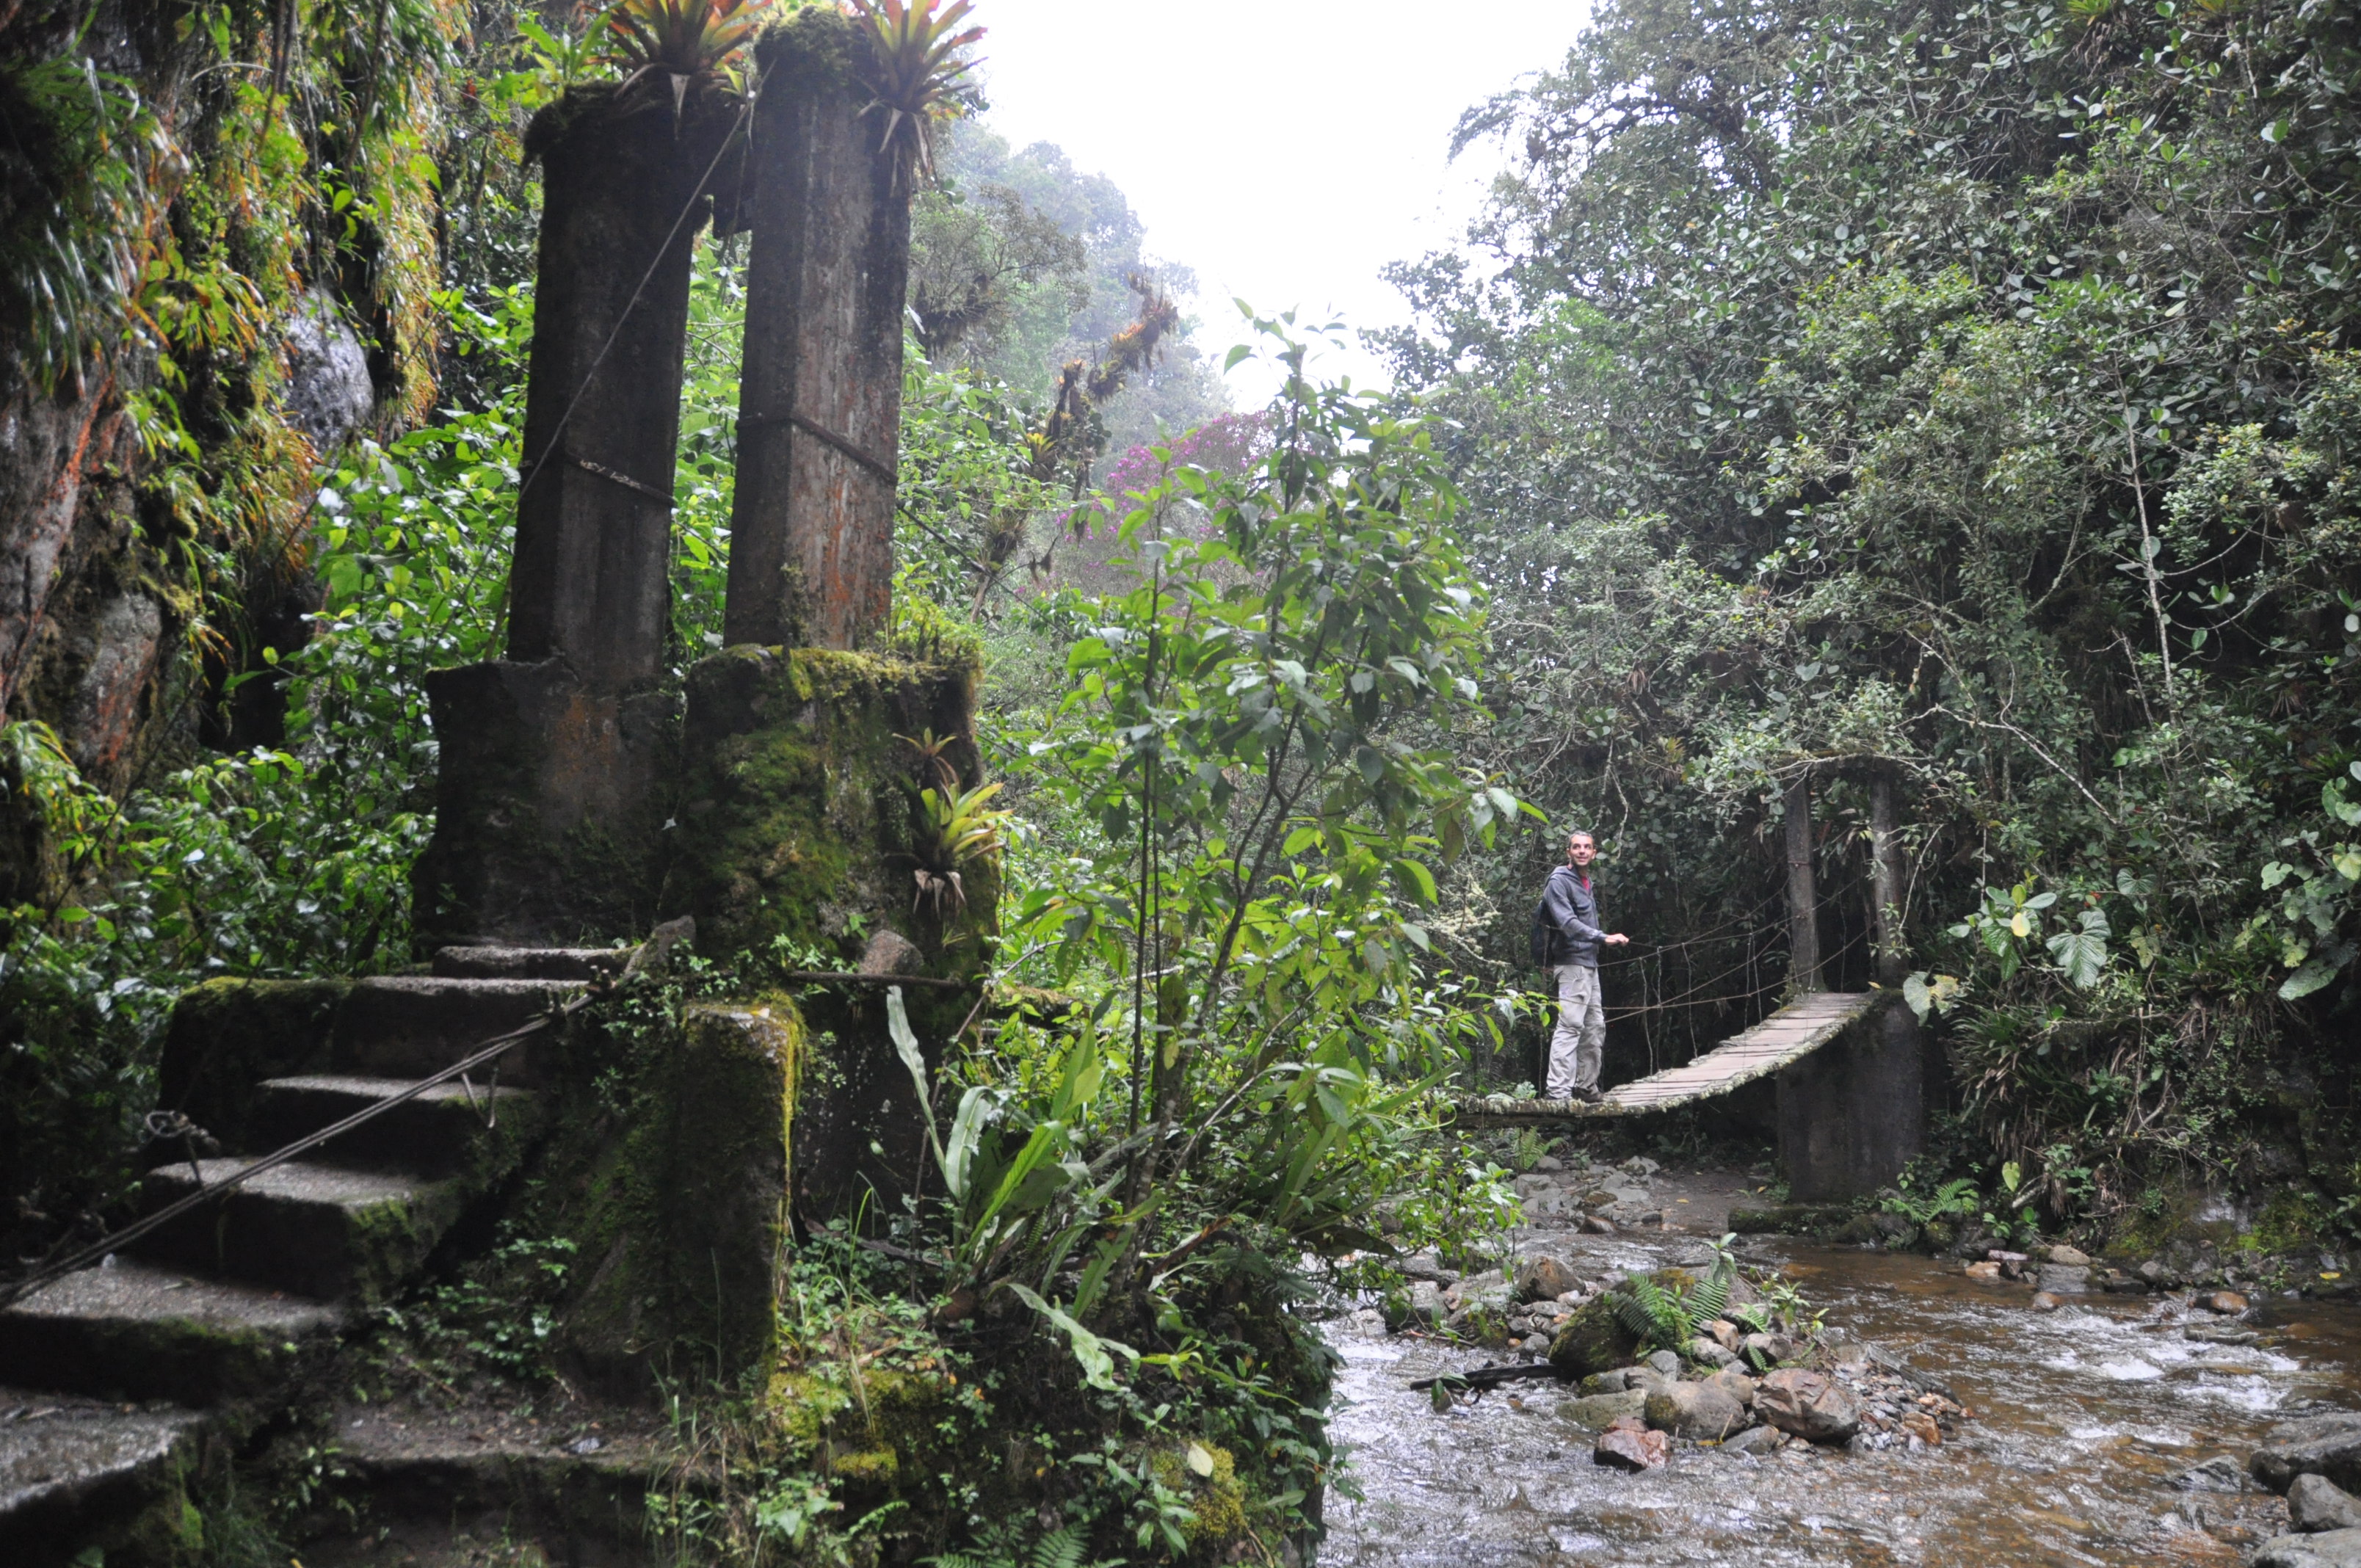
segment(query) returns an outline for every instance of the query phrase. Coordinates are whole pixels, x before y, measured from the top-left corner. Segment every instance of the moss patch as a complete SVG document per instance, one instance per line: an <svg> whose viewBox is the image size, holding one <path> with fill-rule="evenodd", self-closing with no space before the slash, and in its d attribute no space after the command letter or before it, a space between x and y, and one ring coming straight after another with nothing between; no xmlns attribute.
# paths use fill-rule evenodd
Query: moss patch
<svg viewBox="0 0 2361 1568"><path fill-rule="evenodd" d="M159 1104L183 1112L232 1148L248 1146L260 1100L258 1085L265 1079L326 1070L333 1019L352 984L345 980L282 981L221 979L184 992L175 1003L159 1064Z"/></svg>

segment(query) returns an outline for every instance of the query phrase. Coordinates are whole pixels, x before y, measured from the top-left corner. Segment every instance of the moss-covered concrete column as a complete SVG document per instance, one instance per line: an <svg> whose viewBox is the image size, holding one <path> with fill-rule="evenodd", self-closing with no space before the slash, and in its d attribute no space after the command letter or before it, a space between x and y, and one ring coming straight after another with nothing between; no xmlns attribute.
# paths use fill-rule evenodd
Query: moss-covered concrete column
<svg viewBox="0 0 2361 1568"><path fill-rule="evenodd" d="M545 170L523 449L525 468L511 581L509 657L522 663L563 656L594 689L625 691L653 684L661 669L668 614L667 574L674 469L693 246L708 200L697 191L732 113L711 89L694 85L676 109L666 78L650 73L626 93L607 85L575 89L535 118L525 144Z"/></svg>
<svg viewBox="0 0 2361 1568"><path fill-rule="evenodd" d="M752 231L725 641L854 649L881 629L888 617L910 222L907 139L887 137L889 118L862 79L870 62L868 33L830 6L801 8L757 46L762 80L748 178Z"/></svg>
<svg viewBox="0 0 2361 1568"><path fill-rule="evenodd" d="M702 662L688 675L680 804L664 898L664 915L695 914L700 953L719 959L745 951L801 969L830 957L933 980L970 980L987 969L996 928L999 871L988 856L958 860L929 824L919 793L947 770L972 786L981 767L970 729L976 669L972 663L925 663L855 652L739 647ZM796 1119L795 1191L802 1213L820 1219L852 1206L872 1188L887 1195L910 1189L925 1157L922 1124L907 1071L889 1037L882 985L815 985L798 998L809 1033ZM954 1036L978 997L966 986L907 985L908 1015L930 1055ZM904 738L931 733L947 740L932 762Z"/></svg>

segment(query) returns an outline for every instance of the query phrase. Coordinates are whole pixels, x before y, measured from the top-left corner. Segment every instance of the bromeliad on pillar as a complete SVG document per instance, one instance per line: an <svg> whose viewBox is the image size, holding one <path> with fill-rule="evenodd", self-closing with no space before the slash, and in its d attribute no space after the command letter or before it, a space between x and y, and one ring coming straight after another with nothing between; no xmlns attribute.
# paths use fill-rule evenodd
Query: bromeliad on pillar
<svg viewBox="0 0 2361 1568"><path fill-rule="evenodd" d="M752 225L724 638L728 643L851 649L881 630L888 620L912 187L926 155L926 121L969 64L956 57L982 30L954 31L968 5L858 3L855 16L809 5L771 30L756 48L762 82L746 191Z"/></svg>

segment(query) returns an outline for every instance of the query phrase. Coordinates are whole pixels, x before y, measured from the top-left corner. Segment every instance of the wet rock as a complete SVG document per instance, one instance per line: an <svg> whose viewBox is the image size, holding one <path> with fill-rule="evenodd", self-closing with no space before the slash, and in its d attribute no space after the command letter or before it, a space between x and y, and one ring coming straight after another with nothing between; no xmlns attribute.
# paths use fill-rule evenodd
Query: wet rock
<svg viewBox="0 0 2361 1568"><path fill-rule="evenodd" d="M1636 1472L1661 1467L1669 1462L1670 1439L1664 1432L1648 1430L1637 1418L1622 1417L1599 1436L1594 1448L1594 1464Z"/></svg>
<svg viewBox="0 0 2361 1568"><path fill-rule="evenodd" d="M1609 1293L1602 1293L1574 1311L1554 1336L1548 1355L1563 1376L1577 1378L1631 1365L1638 1353L1639 1343L1617 1318Z"/></svg>
<svg viewBox="0 0 2361 1568"><path fill-rule="evenodd" d="M1751 1423L1746 1408L1726 1389L1709 1381L1668 1383L1645 1395L1642 1414L1647 1426L1683 1438L1717 1442Z"/></svg>
<svg viewBox="0 0 2361 1568"><path fill-rule="evenodd" d="M1853 1435L1860 1426L1860 1412L1852 1395L1822 1373L1800 1368L1786 1368L1770 1373L1758 1386L1755 1410L1763 1420L1806 1441L1820 1443L1841 1443Z"/></svg>
<svg viewBox="0 0 2361 1568"><path fill-rule="evenodd" d="M1655 1175L1663 1168L1659 1163L1647 1157L1635 1156L1623 1161L1617 1168L1642 1179Z"/></svg>
<svg viewBox="0 0 2361 1568"><path fill-rule="evenodd" d="M2316 1534L2292 1534L2273 1539L2264 1544L2250 1561L2250 1568L2361 1568L2361 1528L2334 1530Z"/></svg>
<svg viewBox="0 0 2361 1568"><path fill-rule="evenodd" d="M1550 1343L1548 1335L1535 1332L1521 1342L1521 1348L1528 1354L1538 1358L1546 1356Z"/></svg>
<svg viewBox="0 0 2361 1568"><path fill-rule="evenodd" d="M2249 1306L2248 1298L2235 1290L2223 1289L2199 1296L2194 1303L2209 1311L2224 1315L2235 1315L2246 1312Z"/></svg>
<svg viewBox="0 0 2361 1568"><path fill-rule="evenodd" d="M1894 1423L1898 1430L1907 1437L1927 1447L1939 1446L1942 1440L1939 1428L1933 1416L1922 1410L1908 1410L1899 1415Z"/></svg>
<svg viewBox="0 0 2361 1568"><path fill-rule="evenodd" d="M2046 1264L2078 1268L2088 1268L2092 1263L2090 1257L2079 1249L2064 1244L2058 1244L2037 1251L2036 1255Z"/></svg>
<svg viewBox="0 0 2361 1568"><path fill-rule="evenodd" d="M2090 1291L2091 1270L2088 1266L2053 1263L2043 1265L2037 1275L2038 1288L2053 1295L2081 1294Z"/></svg>
<svg viewBox="0 0 2361 1568"><path fill-rule="evenodd" d="M1604 1430L1621 1418L1643 1417L1650 1391L1642 1387L1621 1391L1593 1394L1571 1401L1563 1408L1566 1415L1579 1425L1595 1430Z"/></svg>
<svg viewBox="0 0 2361 1568"><path fill-rule="evenodd" d="M1795 1359L1802 1349L1791 1336L1775 1333L1751 1333L1744 1336L1740 1344L1741 1352L1755 1359L1758 1365L1767 1366Z"/></svg>
<svg viewBox="0 0 2361 1568"><path fill-rule="evenodd" d="M2270 1491L2285 1493L2300 1475L2318 1475L2350 1491L2361 1486L2361 1412L2345 1412L2279 1424L2266 1433L2266 1443L2248 1459L2248 1474Z"/></svg>
<svg viewBox="0 0 2361 1568"><path fill-rule="evenodd" d="M1773 1453L1791 1441L1787 1435L1775 1427L1762 1425L1751 1427L1726 1439L1720 1445L1722 1453L1763 1455Z"/></svg>
<svg viewBox="0 0 2361 1568"><path fill-rule="evenodd" d="M2201 1322L2184 1327L2182 1332L2184 1339L2199 1343L2235 1346L2247 1346L2258 1343L2261 1336L2257 1331L2233 1322Z"/></svg>
<svg viewBox="0 0 2361 1568"><path fill-rule="evenodd" d="M1444 1300L1442 1290L1430 1279L1413 1279L1406 1291L1392 1292L1386 1297L1383 1307L1387 1327L1390 1332L1399 1332L1412 1326L1432 1328L1439 1325L1449 1316L1450 1309Z"/></svg>
<svg viewBox="0 0 2361 1568"><path fill-rule="evenodd" d="M1759 1387L1756 1380L1735 1369L1723 1369L1704 1381L1721 1388L1740 1404L1751 1409L1755 1403Z"/></svg>
<svg viewBox="0 0 2361 1568"><path fill-rule="evenodd" d="M1463 1279L1445 1288L1442 1293L1444 1301L1454 1312L1484 1313L1497 1317L1504 1314L1516 1303L1514 1286L1494 1276L1487 1277Z"/></svg>
<svg viewBox="0 0 2361 1568"><path fill-rule="evenodd" d="M1664 1379L1652 1368L1642 1365L1608 1370L1584 1377L1579 1386L1580 1392L1586 1395L1621 1392L1633 1389L1644 1392L1659 1385Z"/></svg>
<svg viewBox="0 0 2361 1568"><path fill-rule="evenodd" d="M1987 1281L1998 1281L2002 1277L2002 1266L1993 1260L1968 1264L1964 1271L1969 1277Z"/></svg>
<svg viewBox="0 0 2361 1568"><path fill-rule="evenodd" d="M1684 1347L1684 1354L1690 1362L1719 1369L1738 1363L1739 1357L1710 1337L1701 1335L1691 1339Z"/></svg>
<svg viewBox="0 0 2361 1568"><path fill-rule="evenodd" d="M1649 1190L1641 1186L1624 1185L1610 1190L1609 1198L1612 1202L1645 1208L1653 1200L1653 1195Z"/></svg>
<svg viewBox="0 0 2361 1568"><path fill-rule="evenodd" d="M1398 1270L1405 1279L1441 1282L1447 1277L1455 1281L1458 1276L1444 1269L1435 1250L1428 1247L1404 1257L1398 1266Z"/></svg>
<svg viewBox="0 0 2361 1568"><path fill-rule="evenodd" d="M2173 1476L2168 1484L2176 1490L2196 1492L2239 1493L2247 1490L2249 1483L2245 1470L2232 1455L2219 1455L2184 1470Z"/></svg>
<svg viewBox="0 0 2361 1568"><path fill-rule="evenodd" d="M2287 1498L2292 1528L2301 1534L2361 1528L2361 1499L2318 1474L2297 1476L2288 1490Z"/></svg>
<svg viewBox="0 0 2361 1568"><path fill-rule="evenodd" d="M1666 1350L1658 1350L1644 1357L1644 1365L1663 1378L1677 1379L1682 1370L1681 1359L1676 1353Z"/></svg>
<svg viewBox="0 0 2361 1568"><path fill-rule="evenodd" d="M2134 1272L2153 1290L2162 1290L2176 1288L2180 1282L2178 1275L2160 1259L2151 1259L2141 1264Z"/></svg>
<svg viewBox="0 0 2361 1568"><path fill-rule="evenodd" d="M1724 1349L1736 1353L1741 1348L1745 1335L1740 1327L1727 1320L1716 1319L1705 1325L1707 1333Z"/></svg>
<svg viewBox="0 0 2361 1568"><path fill-rule="evenodd" d="M1586 1234L1610 1234L1615 1233L1616 1227L1612 1222L1599 1215L1594 1214L1586 1216L1582 1223L1581 1228Z"/></svg>
<svg viewBox="0 0 2361 1568"><path fill-rule="evenodd" d="M2105 1293L2125 1295L2144 1295L2149 1293L2150 1286L2147 1280L2136 1275L2112 1268L2101 1268L2091 1271L2091 1281Z"/></svg>
<svg viewBox="0 0 2361 1568"><path fill-rule="evenodd" d="M1554 1157L1544 1155L1534 1162L1533 1170L1550 1173L1562 1172L1565 1168L1564 1163Z"/></svg>
<svg viewBox="0 0 2361 1568"><path fill-rule="evenodd" d="M2063 1304L2058 1293L2044 1289L2036 1291L2029 1303L2030 1310L2040 1312L2055 1311Z"/></svg>
<svg viewBox="0 0 2361 1568"><path fill-rule="evenodd" d="M1570 1267L1560 1259L1544 1255L1526 1259L1517 1269L1516 1287L1520 1299L1531 1302L1553 1299L1577 1289L1581 1282Z"/></svg>

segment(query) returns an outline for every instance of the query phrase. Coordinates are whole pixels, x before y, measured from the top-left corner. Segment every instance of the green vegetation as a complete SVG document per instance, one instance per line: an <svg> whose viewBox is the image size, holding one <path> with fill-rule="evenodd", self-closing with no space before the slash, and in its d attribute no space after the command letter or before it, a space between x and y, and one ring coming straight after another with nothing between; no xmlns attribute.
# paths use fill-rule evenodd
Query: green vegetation
<svg viewBox="0 0 2361 1568"><path fill-rule="evenodd" d="M1620 921L1664 956L1609 973L1610 1001L1683 1003L1643 1028L1675 1058L1742 1023L1784 978L1778 859L1784 788L1808 773L1830 983L1869 983L1867 792L1880 774L1898 784L1908 859L1909 996L1942 1038L1971 1120L1940 1177L1971 1177L1995 1219L2105 1222L2160 1181L2235 1188L2265 1172L2350 1192L2346 1086L2361 886L2353 777L2361 762L2361 570L2352 461L2361 432L2353 281L2361 273L2349 5L2230 6L1628 0L1607 6L1562 67L1468 115L1460 139L1502 141L1512 168L1466 247L1400 270L1423 320L1393 341L1401 377L1456 424L1454 478L1470 499L1469 561L1491 589L1499 711L1480 756L1560 819L1600 827ZM1539 880L1542 846L1477 861L1445 893L1472 923L1506 889ZM1505 917L1486 924L1468 967L1513 967L1523 934Z"/></svg>

